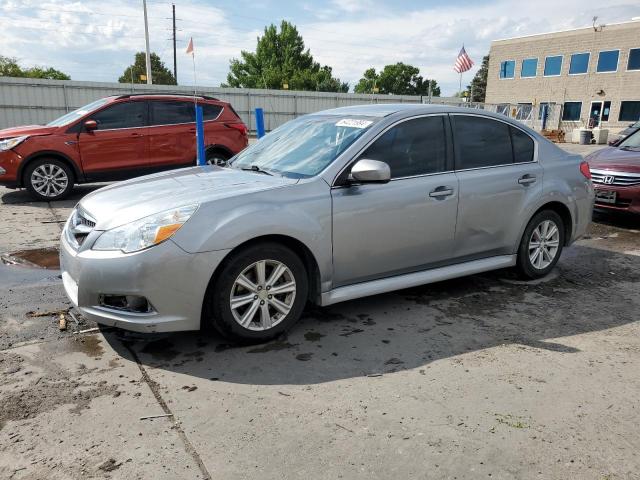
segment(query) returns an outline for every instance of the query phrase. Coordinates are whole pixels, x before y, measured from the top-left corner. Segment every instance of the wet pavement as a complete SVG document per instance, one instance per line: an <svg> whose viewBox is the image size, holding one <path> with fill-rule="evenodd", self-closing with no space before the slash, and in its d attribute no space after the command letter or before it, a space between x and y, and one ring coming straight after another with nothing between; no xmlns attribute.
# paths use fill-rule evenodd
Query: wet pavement
<svg viewBox="0 0 640 480"><path fill-rule="evenodd" d="M508 269L304 311L304 319L285 336L262 346L237 347L214 335L198 332L146 335L111 329L77 334L96 325L69 320L67 331L59 331L58 318L72 307L63 295L58 271L21 264L0 265L0 478L229 478L233 479L334 478L529 478L634 479L639 473L640 375L640 221L598 214L587 237L565 251L556 270L543 281L522 282ZM57 205L32 205L15 192L0 189L0 252L55 247L61 223L84 190L76 198ZM27 219L40 221L31 236Z"/></svg>

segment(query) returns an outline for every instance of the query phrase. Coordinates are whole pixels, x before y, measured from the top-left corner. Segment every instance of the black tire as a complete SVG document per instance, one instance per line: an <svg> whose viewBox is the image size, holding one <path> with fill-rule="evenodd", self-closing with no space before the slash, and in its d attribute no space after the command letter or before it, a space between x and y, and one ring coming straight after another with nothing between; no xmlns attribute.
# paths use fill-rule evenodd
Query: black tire
<svg viewBox="0 0 640 480"><path fill-rule="evenodd" d="M219 150L208 150L205 155L206 159L206 163L210 165L225 165L227 161L230 157L225 153Z"/></svg>
<svg viewBox="0 0 640 480"><path fill-rule="evenodd" d="M222 335L231 341L242 344L253 344L268 341L284 333L299 320L307 300L308 292L308 277L304 264L298 255L286 247L276 243L266 242L250 246L231 255L221 266L221 270L212 281L208 287L203 307L203 327L212 327ZM292 275L295 282L295 295L290 299L291 305L290 310L270 328L262 330L246 328L237 321L232 311L230 301L233 289L237 289L236 280L248 268L260 261L268 261L279 262L285 265L290 271L285 275ZM258 302L267 303L267 310L271 310L276 315L276 311L266 299L261 300L254 295ZM256 323L250 323L251 327L260 328L257 321L261 319L261 311L256 311ZM236 310L236 316L242 314L242 310ZM269 270L264 277L269 278ZM268 293L265 286L263 294Z"/></svg>
<svg viewBox="0 0 640 480"><path fill-rule="evenodd" d="M61 200L67 197L72 190L75 182L75 178L73 170L64 162L53 158L43 158L32 161L26 168L23 179L23 184L29 192L36 200L47 201ZM41 173L43 168L46 171L57 173L56 184L52 184L48 194L45 186L43 191L42 183L37 183L38 179L43 177L33 174L37 171ZM60 188L61 179L66 179L66 187Z"/></svg>
<svg viewBox="0 0 640 480"><path fill-rule="evenodd" d="M518 250L517 263L516 267L520 275L526 279L537 279L545 276L553 269L560 258L565 241L565 228L563 220L555 211L549 210L544 210L539 212L531 219L526 228L522 237ZM548 264L536 265L532 261L530 253L533 248L530 244L535 230L545 222L552 222L557 229L557 246L552 259ZM541 243L543 247L547 247L547 252L551 252L552 248L551 245L555 245L555 240L546 240ZM538 252L542 257L543 262L548 262L549 257ZM535 257L536 263L540 261L539 257ZM553 228L549 227L548 231L551 232Z"/></svg>

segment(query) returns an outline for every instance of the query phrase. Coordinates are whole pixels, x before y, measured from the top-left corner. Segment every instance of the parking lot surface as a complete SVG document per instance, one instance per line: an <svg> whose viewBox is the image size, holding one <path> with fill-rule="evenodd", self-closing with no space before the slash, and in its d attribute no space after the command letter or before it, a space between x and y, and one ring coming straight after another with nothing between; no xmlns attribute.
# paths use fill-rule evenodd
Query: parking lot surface
<svg viewBox="0 0 640 480"><path fill-rule="evenodd" d="M221 478L228 479L359 478L640 479L640 374L640 221L598 214L586 237L565 251L556 269L546 279L522 283L511 271L503 270L348 302L327 308L308 308L302 321L285 337L261 346L237 347L214 335L197 332L156 335L134 334L112 329L91 330L95 325L69 314L58 271L11 263L26 255L7 255L0 272L0 478L26 479L107 478ZM0 189L0 254L31 250L31 261L51 260L63 222L77 201L96 186L78 187L72 199L48 204L31 202L26 192ZM60 313L67 319L67 330L59 330ZM598 148L569 146L581 154Z"/></svg>

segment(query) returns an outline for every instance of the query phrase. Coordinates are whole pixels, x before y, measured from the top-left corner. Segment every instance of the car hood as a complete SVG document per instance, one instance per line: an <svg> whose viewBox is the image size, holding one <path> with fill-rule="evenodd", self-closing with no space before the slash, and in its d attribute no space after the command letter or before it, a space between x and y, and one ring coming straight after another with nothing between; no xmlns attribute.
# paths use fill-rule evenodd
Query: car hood
<svg viewBox="0 0 640 480"><path fill-rule="evenodd" d="M50 127L39 125L31 125L29 126L22 126L9 128L0 130L0 139L4 139L9 138L27 135L29 136L42 135L48 135L52 133L57 127Z"/></svg>
<svg viewBox="0 0 640 480"><path fill-rule="evenodd" d="M299 180L278 176L271 176L257 172L211 166L202 166L183 169L145 176L111 185L98 190L84 197L79 203L79 207L96 221L96 230L107 230L169 209L194 204L201 204L231 197L288 186L295 184Z"/></svg>
<svg viewBox="0 0 640 480"><path fill-rule="evenodd" d="M630 151L624 150L614 147L608 147L591 154L586 159L589 164L590 168L595 169L639 173L640 171L640 151Z"/></svg>

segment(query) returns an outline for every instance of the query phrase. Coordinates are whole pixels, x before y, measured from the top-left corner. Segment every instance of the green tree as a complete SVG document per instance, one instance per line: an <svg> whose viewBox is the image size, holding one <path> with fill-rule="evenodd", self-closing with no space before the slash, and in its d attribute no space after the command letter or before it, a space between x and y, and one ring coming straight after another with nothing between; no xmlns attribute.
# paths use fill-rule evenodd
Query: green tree
<svg viewBox="0 0 640 480"><path fill-rule="evenodd" d="M257 44L255 52L241 51L241 59L234 58L230 62L230 70L227 76L227 82L221 86L228 87L281 89L286 88L294 90L342 92L348 92L349 86L333 76L331 67L321 65L313 59L309 49L305 49L304 41L294 25L286 21L281 21L280 32L274 24L264 28L264 36L257 38Z"/></svg>
<svg viewBox="0 0 640 480"><path fill-rule="evenodd" d="M470 93L472 102L485 102L488 71L489 55L484 55L481 66L473 78L471 84L466 88L472 92Z"/></svg>
<svg viewBox="0 0 640 480"><path fill-rule="evenodd" d="M440 96L440 89L435 80L426 79L421 76L418 68L401 62L395 64L387 65L378 73L372 68L366 70L355 88L355 93L374 93L376 88L380 94L413 95L428 95L430 83L432 90L432 96Z"/></svg>
<svg viewBox="0 0 640 480"><path fill-rule="evenodd" d="M121 83L146 83L146 79L141 81L141 75L146 75L146 57L145 52L139 52L135 54L134 64L126 68L123 74L118 80ZM172 73L164 64L158 55L150 52L152 79L152 83L162 85L177 85L176 80Z"/></svg>
<svg viewBox="0 0 640 480"><path fill-rule="evenodd" d="M61 80L70 80L70 76L60 71L50 67L48 68L36 66L28 68L21 68L16 58L0 56L0 76L5 76L29 78L54 79Z"/></svg>

